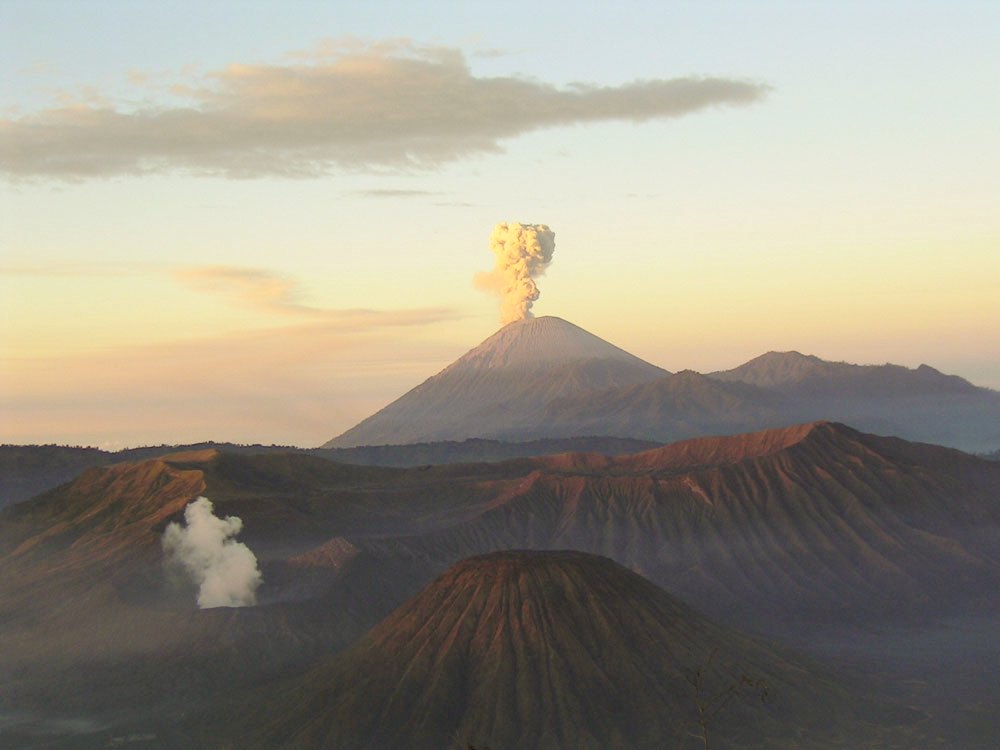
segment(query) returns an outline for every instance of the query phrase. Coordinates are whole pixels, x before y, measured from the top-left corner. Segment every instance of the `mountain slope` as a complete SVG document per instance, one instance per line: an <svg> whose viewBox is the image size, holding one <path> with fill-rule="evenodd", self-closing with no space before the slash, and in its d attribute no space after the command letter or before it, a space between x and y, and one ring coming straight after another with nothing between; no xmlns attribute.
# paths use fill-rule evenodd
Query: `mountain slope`
<svg viewBox="0 0 1000 750"><path fill-rule="evenodd" d="M793 352L771 352L732 370L703 375L688 370L645 383L570 394L547 402L543 419L551 435L608 434L667 442L705 435L724 435L822 420L848 423L865 431L982 452L1000 444L1000 393L975 386L959 377L944 374L924 364L913 370L895 365L864 366L830 362Z"/></svg>
<svg viewBox="0 0 1000 750"><path fill-rule="evenodd" d="M969 394L982 390L960 377L946 375L925 364L913 370L896 365L858 365L841 362L830 362L811 355L803 355L797 352L769 352L731 370L711 373L708 377L727 382L739 382L764 388L783 388L786 393L798 390L813 392L826 391L832 393L839 391L852 396L921 395Z"/></svg>
<svg viewBox="0 0 1000 750"><path fill-rule="evenodd" d="M605 555L641 572L702 610L731 622L740 617L763 629L785 628L794 618L822 621L897 618L948 607L950 602L985 598L1000 574L1000 467L952 450L866 435L841 425L818 423L727 438L704 438L614 460L582 455L537 459L519 481L506 483L494 502L470 519L440 530L389 539L358 541L362 548L384 556L441 565L470 555L512 547L579 549Z"/></svg>
<svg viewBox="0 0 1000 750"><path fill-rule="evenodd" d="M665 442L701 435L731 434L768 426L778 426L784 423L779 401L753 387L738 383L722 382L688 370L645 383L582 394L574 394L550 401L544 410L545 420L562 434L597 434L626 435Z"/></svg>
<svg viewBox="0 0 1000 750"><path fill-rule="evenodd" d="M540 421L540 410L551 400L565 395L651 381L668 373L557 317L541 317L512 322L431 378L324 446L330 448L462 439L471 437L530 439L555 436L546 433Z"/></svg>
<svg viewBox="0 0 1000 750"><path fill-rule="evenodd" d="M604 558L573 552L521 552L497 553L460 562L390 616L346 654L279 689L267 691L251 715L251 730L237 744L264 747L436 750L474 746L528 750L658 748L679 743L697 724L697 701L733 685L735 698L710 729L721 748L809 731L816 739L801 746L823 747L822 736L860 722L869 711L862 699L820 672L799 666L762 643L714 625L641 577ZM775 699L762 705L758 688L766 682ZM699 695L693 683L701 669L704 681ZM740 683L745 675L758 686Z"/></svg>
<svg viewBox="0 0 1000 750"><path fill-rule="evenodd" d="M1000 464L943 448L868 435L831 422L810 424L731 437L689 440L630 456L571 454L503 462L403 469L346 466L306 455L190 454L90 471L76 482L0 513L0 562L9 573L0 584L0 616L16 619L56 601L70 613L76 600L114 602L126 592L146 591L149 602L168 592L161 567L160 535L167 522L178 519L185 505L201 493L213 499L218 515L238 515L245 525L241 537L264 563L266 576L258 594L264 603L299 598L335 580L401 574L414 570L437 572L464 557L504 548L574 548L606 555L643 572L713 615L762 618L765 627L794 610L818 617L856 617L859 612L933 608L937 597L974 596L996 578L1000 556ZM316 583L304 588L293 581L287 562L336 540L354 551L345 567L309 567Z"/></svg>
<svg viewBox="0 0 1000 750"><path fill-rule="evenodd" d="M864 430L975 451L991 450L1000 444L1000 393L976 386L957 376L944 374L925 364L913 369L890 364L864 366L838 362L829 362L794 352L770 352L730 371L711 373L711 378L732 384L739 383L760 389L761 397L777 403L783 424L821 419L842 421Z"/></svg>
<svg viewBox="0 0 1000 750"><path fill-rule="evenodd" d="M634 453L655 447L660 441L595 436L548 439L516 442L471 438L461 441L444 441L398 445L361 446L352 448L317 448L305 449L286 446L242 445L219 443L204 443L191 445L143 447L112 452L97 449L31 445L0 445L0 508L27 500L73 480L87 469L126 462L157 458L185 452L210 450L247 455L270 453L298 453L317 456L341 463L375 466L405 467L476 462L494 462L516 458L571 452L595 451L612 454Z"/></svg>

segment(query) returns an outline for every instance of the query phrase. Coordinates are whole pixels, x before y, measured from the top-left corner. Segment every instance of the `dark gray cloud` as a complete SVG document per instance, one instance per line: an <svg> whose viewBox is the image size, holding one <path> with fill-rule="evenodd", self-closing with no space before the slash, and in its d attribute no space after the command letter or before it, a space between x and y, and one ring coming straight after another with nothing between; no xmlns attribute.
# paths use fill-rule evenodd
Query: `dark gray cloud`
<svg viewBox="0 0 1000 750"><path fill-rule="evenodd" d="M320 54L279 65L233 65L171 90L175 105L120 108L95 97L0 121L0 171L9 178L55 178L73 180L107 176L173 172L217 175L233 178L317 176L335 170L427 169L474 155L501 151L501 142L538 129L602 121L639 121L676 117L717 105L747 105L758 101L769 91L766 85L739 80L705 77L641 80L616 86L572 85L563 87L520 77L475 77L460 50L420 47L405 41L369 46L328 44Z"/></svg>

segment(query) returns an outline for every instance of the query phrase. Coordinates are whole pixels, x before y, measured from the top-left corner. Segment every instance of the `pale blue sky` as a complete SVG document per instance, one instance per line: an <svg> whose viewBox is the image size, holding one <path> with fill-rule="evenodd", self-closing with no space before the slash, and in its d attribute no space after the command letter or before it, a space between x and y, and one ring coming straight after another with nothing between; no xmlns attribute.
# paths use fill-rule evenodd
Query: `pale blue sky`
<svg viewBox="0 0 1000 750"><path fill-rule="evenodd" d="M526 80L564 92L574 82L609 87L694 75L771 87L758 101L633 122L597 118L559 126L530 126L494 141L502 150L464 153L423 169L402 170L388 162L336 165L313 178L197 176L172 168L141 177L115 174L68 180L37 162L0 176L0 308L4 326L0 441L124 443L217 439L321 443L433 373L496 329L496 301L472 288L472 275L492 264L485 244L493 223L507 220L548 223L556 233L556 253L535 312L560 315L670 370L728 368L769 349L794 349L836 360L930 365L999 388L1000 184L1000 4L992 2L686 3L443 3L303 2L175 3L0 0L0 108L13 158L41 138L48 111L69 102L129 114L200 105L168 91L173 84L199 89L241 80L218 75L234 64L289 69L316 63L293 55L348 36L375 46L397 38L463 55L473 84L492 78ZM308 334L318 318L272 303L276 293L314 310L370 309L384 318ZM293 354L258 349L288 327ZM119 143L93 153L112 165ZM149 393L176 392L165 407ZM230 359L204 355L211 342ZM188 422L175 418L179 403L189 408ZM251 398L261 413L241 414Z"/></svg>

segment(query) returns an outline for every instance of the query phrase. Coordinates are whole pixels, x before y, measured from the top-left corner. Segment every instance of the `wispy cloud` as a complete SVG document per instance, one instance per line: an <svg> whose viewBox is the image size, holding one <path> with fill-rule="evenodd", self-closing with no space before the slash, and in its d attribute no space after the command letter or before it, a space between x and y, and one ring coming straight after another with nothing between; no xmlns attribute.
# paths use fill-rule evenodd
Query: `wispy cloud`
<svg viewBox="0 0 1000 750"><path fill-rule="evenodd" d="M220 294L230 297L245 305L264 311L298 315L316 315L325 312L300 303L301 291L297 282L286 276L268 270L225 266L207 266L176 269L173 275L177 280L198 291Z"/></svg>
<svg viewBox="0 0 1000 750"><path fill-rule="evenodd" d="M438 370L461 353L459 346L446 346L411 335L408 329L458 317L452 310L370 311L347 312L342 319L297 323L278 328L222 335L206 339L117 347L100 352L52 357L11 357L0 351L0 441L13 443L56 442L71 444L100 444L110 439L129 445L189 442L204 439L308 445L317 445L333 437Z"/></svg>
<svg viewBox="0 0 1000 750"><path fill-rule="evenodd" d="M693 77L641 80L616 86L572 85L563 87L520 77L479 77L472 75L461 50L420 46L405 39L375 44L332 41L282 64L237 64L171 87L174 104L117 106L95 94L21 116L0 119L0 172L11 178L53 178L73 180L120 175L183 172L241 178L272 176L316 176L340 169L430 168L474 155L501 151L501 142L541 128L613 120L636 121L676 117L717 105L747 105L761 100L769 87L744 80Z"/></svg>
<svg viewBox="0 0 1000 750"><path fill-rule="evenodd" d="M382 198L404 198L427 197L440 196L441 192L413 189L369 189L354 191L351 194L363 197Z"/></svg>
<svg viewBox="0 0 1000 750"><path fill-rule="evenodd" d="M400 393L442 367L456 352L422 335L422 329L462 318L462 312L446 307L387 309L332 308L309 305L296 278L266 269L223 266L179 268L137 266L118 269L125 273L148 273L173 279L194 290L274 316L274 326L195 336L182 327L178 338L115 342L87 350L34 353L4 349L0 354L0 438L9 442L58 441L83 444L100 443L112 435L128 444L178 442L212 436L243 441L319 444L383 405L386 393ZM0 268L0 272L48 277L73 276L87 267L55 266Z"/></svg>
<svg viewBox="0 0 1000 750"><path fill-rule="evenodd" d="M442 201L433 203L435 206L446 207L469 208L475 208L480 207L480 204L470 203L472 202L456 201Z"/></svg>
<svg viewBox="0 0 1000 750"><path fill-rule="evenodd" d="M99 263L63 262L65 263L5 265L0 264L0 276L49 278L76 277L86 276L91 277L121 277L163 272L163 266L149 263L119 263L115 262Z"/></svg>
<svg viewBox="0 0 1000 750"><path fill-rule="evenodd" d="M378 310L359 308L327 308L308 305L303 302L304 295L299 283L289 276L265 269L225 266L205 266L174 269L173 277L194 290L225 296L241 304L263 312L327 321L335 329L339 323L342 331L355 331L365 329L429 324L459 317L453 309L440 307L399 310Z"/></svg>

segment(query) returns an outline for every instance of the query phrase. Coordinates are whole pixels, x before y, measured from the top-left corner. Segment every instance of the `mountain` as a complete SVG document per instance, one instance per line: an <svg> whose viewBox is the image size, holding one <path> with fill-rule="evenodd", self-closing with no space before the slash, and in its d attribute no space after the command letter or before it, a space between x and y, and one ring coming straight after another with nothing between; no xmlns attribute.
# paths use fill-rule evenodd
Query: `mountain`
<svg viewBox="0 0 1000 750"><path fill-rule="evenodd" d="M809 424L730 437L695 439L617 459L581 454L534 459L511 481L494 481L495 500L462 522L404 537L357 540L360 549L386 557L440 566L473 554L513 547L578 549L604 555L640 572L713 617L771 632L788 630L796 622L857 622L883 618L903 619L947 609L958 601L983 601L1000 574L1000 466L950 449L863 434L837 423Z"/></svg>
<svg viewBox="0 0 1000 750"><path fill-rule="evenodd" d="M156 458L185 452L211 450L244 454L283 453L303 453L349 464L397 467L409 467L439 464L482 462L569 452L598 452L612 454L634 453L656 447L660 441L596 436L546 439L516 442L470 438L460 441L443 441L397 445L360 446L352 448L298 448L287 446L244 445L225 443L202 443L185 445L141 447L111 452L93 448L69 447L49 445L0 445L0 508L26 500L70 481L87 469L130 461Z"/></svg>
<svg viewBox="0 0 1000 750"><path fill-rule="evenodd" d="M844 421L862 430L981 452L1000 444L1000 393L975 386L959 377L942 373L924 364L914 370L896 365L864 366L831 362L793 352L770 352L732 370L703 375L688 370L647 383L572 394L549 401L542 415L550 434L610 434L666 442L704 435L723 435L821 420Z"/></svg>
<svg viewBox="0 0 1000 750"><path fill-rule="evenodd" d="M594 452L612 455L628 454L648 450L661 445L660 441L604 436L583 436L560 438L545 438L523 441L505 441L476 438L467 438L461 441L443 441L394 445L373 445L348 448L328 448L310 449L308 453L344 463L381 466L404 467L462 463L495 462L514 459L574 452Z"/></svg>
<svg viewBox="0 0 1000 750"><path fill-rule="evenodd" d="M298 599L289 565L328 576L327 584L370 566L438 572L464 557L507 548L572 548L606 555L645 574L714 616L739 614L771 625L795 611L825 618L934 605L938 599L976 593L995 578L1000 557L1000 464L950 449L864 434L840 424L820 422L735 436L694 439L626 456L577 453L486 463L396 469L345 465L303 454L242 455L206 450L88 470L72 483L0 512L0 562L7 574L0 583L0 621L12 622L55 606L77 617L76 601L98 604L154 602L171 591L162 569L161 532L196 496L207 495L219 514L242 518L242 538L261 559L266 579L258 594L263 605ZM351 552L344 565L323 566L325 544ZM192 612L193 599L175 607Z"/></svg>
<svg viewBox="0 0 1000 750"><path fill-rule="evenodd" d="M780 427L820 420L843 422L867 431L980 452L995 451L1000 444L1000 394L923 364L914 370L891 364L875 366L830 362L796 352L770 352L733 369L704 375L688 370L672 374L645 362L558 318L547 317L512 322L434 377L330 442L326 448L488 438L516 441L602 436L662 442Z"/></svg>
<svg viewBox="0 0 1000 750"><path fill-rule="evenodd" d="M209 736L216 738L239 727L239 747L269 747L434 750L482 748L632 750L681 745L689 734L700 736L697 707L730 690L733 699L708 725L715 747L734 747L795 740L798 747L831 747L830 738L865 737L864 724L879 715L856 684L840 683L823 671L800 664L761 642L713 624L643 578L606 558L570 551L545 552L505 551L459 562L378 625L346 654L278 687L261 690L249 710L242 701L234 715L211 716Z"/></svg>
<svg viewBox="0 0 1000 750"><path fill-rule="evenodd" d="M786 393L796 391L836 393L840 392L853 397L913 395L941 396L947 394L973 394L981 390L958 376L945 375L924 363L914 370L896 365L858 365L841 362L828 362L817 357L793 352L768 352L732 370L711 373L708 377L727 382L738 382L765 388L782 388Z"/></svg>
<svg viewBox="0 0 1000 750"><path fill-rule="evenodd" d="M911 650L896 646L892 658L910 669L890 684L973 684L996 650L977 651L981 630L993 645L998 618L994 596L1000 577L1000 464L946 448L869 435L838 424L820 422L735 436L689 440L627 456L575 453L506 461L397 469L346 465L302 453L247 455L208 450L90 469L72 482L0 512L0 641L17 645L0 651L0 703L8 715L40 716L60 727L83 716L102 725L171 726L177 716L257 685L297 675L350 645L449 567L468 557L510 549L571 549L605 556L642 575L723 626L786 638L815 657L830 649L882 679L899 624L922 637ZM257 556L264 577L255 607L198 610L191 585L179 585L164 566L162 533L199 494L212 499L218 516L238 516L244 524L240 538ZM999 703L988 693L968 698L983 711ZM940 650L942 666L930 673L922 660ZM969 734L949 746L990 747L969 742ZM15 746L0 724L0 745ZM985 624L970 635L969 622Z"/></svg>
<svg viewBox="0 0 1000 750"><path fill-rule="evenodd" d="M913 369L890 364L864 366L838 362L829 362L794 352L771 352L729 371L713 373L709 377L730 384L739 383L761 389L755 400L776 404L782 419L791 422L831 419L846 422L864 430L956 447L970 451L986 451L1000 446L1000 393L976 386L957 376L944 374L925 364Z"/></svg>
<svg viewBox="0 0 1000 750"><path fill-rule="evenodd" d="M464 439L473 437L524 440L547 437L570 437L574 435L550 434L539 428L539 413L550 400L571 394L647 382L670 373L646 362L560 318L546 317L519 320L506 326L440 372L324 446L330 448Z"/></svg>
<svg viewBox="0 0 1000 750"><path fill-rule="evenodd" d="M703 435L725 435L785 424L780 401L751 386L720 381L690 370L686 370L654 381L624 387L574 394L551 400L543 411L544 421L554 430L567 434L598 434L627 435L664 442Z"/></svg>

